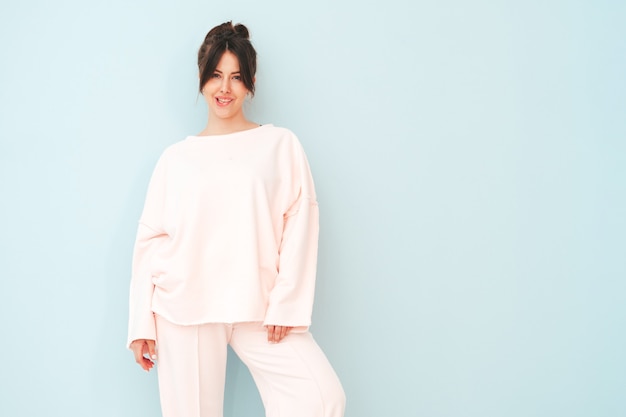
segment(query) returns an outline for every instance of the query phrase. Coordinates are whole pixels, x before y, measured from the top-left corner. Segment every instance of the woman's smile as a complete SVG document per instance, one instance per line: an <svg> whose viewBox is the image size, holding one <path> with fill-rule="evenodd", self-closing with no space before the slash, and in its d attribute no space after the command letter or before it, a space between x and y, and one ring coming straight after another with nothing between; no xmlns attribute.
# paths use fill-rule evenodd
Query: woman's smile
<svg viewBox="0 0 626 417"><path fill-rule="evenodd" d="M230 104L233 100L232 98L218 97L216 97L217 105L221 107L224 107Z"/></svg>

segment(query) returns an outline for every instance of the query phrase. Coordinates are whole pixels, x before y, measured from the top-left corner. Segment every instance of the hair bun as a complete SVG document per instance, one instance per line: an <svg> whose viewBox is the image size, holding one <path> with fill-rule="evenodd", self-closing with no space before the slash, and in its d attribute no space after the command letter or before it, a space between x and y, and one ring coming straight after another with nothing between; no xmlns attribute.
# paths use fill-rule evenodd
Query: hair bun
<svg viewBox="0 0 626 417"><path fill-rule="evenodd" d="M249 39L249 33L247 27L242 24L236 24L234 28L236 34L240 37L244 39Z"/></svg>
<svg viewBox="0 0 626 417"><path fill-rule="evenodd" d="M207 34L206 39L208 40L210 39L216 41L226 40L230 39L235 38L249 39L249 33L247 28L242 24L233 25L231 20L215 27Z"/></svg>

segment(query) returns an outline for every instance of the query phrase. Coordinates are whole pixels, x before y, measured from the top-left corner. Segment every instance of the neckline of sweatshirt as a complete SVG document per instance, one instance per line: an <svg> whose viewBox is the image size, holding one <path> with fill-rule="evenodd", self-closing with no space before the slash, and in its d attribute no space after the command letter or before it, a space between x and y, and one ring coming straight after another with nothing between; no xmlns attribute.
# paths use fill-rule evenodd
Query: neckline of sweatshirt
<svg viewBox="0 0 626 417"><path fill-rule="evenodd" d="M229 139L241 137L249 135L256 135L261 131L267 128L273 127L273 124L264 124L254 128L244 130L226 134L214 135L206 135L202 136L194 135L190 135L186 137L186 141L205 141L223 139Z"/></svg>

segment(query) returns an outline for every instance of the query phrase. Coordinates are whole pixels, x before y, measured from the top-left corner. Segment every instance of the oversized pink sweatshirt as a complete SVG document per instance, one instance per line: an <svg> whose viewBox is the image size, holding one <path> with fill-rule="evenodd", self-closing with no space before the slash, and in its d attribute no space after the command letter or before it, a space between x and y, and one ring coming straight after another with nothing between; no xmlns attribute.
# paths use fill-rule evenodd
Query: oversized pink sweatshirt
<svg viewBox="0 0 626 417"><path fill-rule="evenodd" d="M318 233L318 209L313 182L305 154L296 136L288 130L270 125L264 125L250 130L219 136L190 136L166 149L158 161L150 182L143 212L140 218L134 252L131 283L128 343L137 339L157 339L153 312L176 324L227 323L261 321L267 324L301 327L310 326L315 284Z"/></svg>

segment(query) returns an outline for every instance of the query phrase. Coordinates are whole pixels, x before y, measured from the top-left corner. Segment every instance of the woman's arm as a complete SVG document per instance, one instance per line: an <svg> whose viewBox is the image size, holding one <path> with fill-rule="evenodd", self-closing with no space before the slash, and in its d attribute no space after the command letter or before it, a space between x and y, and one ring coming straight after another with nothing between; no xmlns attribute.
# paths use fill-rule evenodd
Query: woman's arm
<svg viewBox="0 0 626 417"><path fill-rule="evenodd" d="M138 340L156 340L155 322L152 310L152 297L154 292L153 275L154 254L169 237L164 230L164 206L166 198L166 165L164 154L158 161L151 178L146 197L143 210L138 226L133 255L132 270L129 301L129 320L127 345L130 349L131 342Z"/></svg>
<svg viewBox="0 0 626 417"><path fill-rule="evenodd" d="M300 327L307 328L310 324L315 288L319 224L319 213L313 181L307 159L299 142L294 138L292 154L292 181L288 182L296 185L293 189L294 194L290 206L283 215L283 228L279 251L278 274L273 287L269 295L269 301L264 322L266 326L280 326L278 337L275 330L268 335L269 340L275 340L283 334L283 327Z"/></svg>

